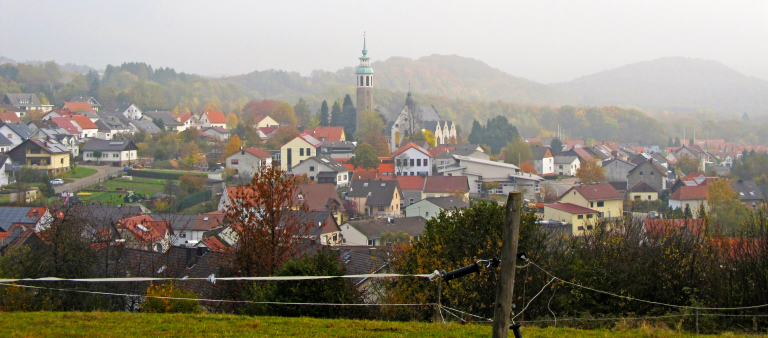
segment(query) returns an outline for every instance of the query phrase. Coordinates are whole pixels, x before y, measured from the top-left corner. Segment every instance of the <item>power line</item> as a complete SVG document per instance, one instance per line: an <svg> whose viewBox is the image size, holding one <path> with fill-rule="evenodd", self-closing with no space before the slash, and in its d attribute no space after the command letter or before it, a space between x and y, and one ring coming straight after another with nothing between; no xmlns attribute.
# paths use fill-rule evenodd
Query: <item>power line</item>
<svg viewBox="0 0 768 338"><path fill-rule="evenodd" d="M31 282L126 282L179 281L206 280L215 283L215 281L288 281L311 280L325 279L346 278L387 278L406 277L431 278L432 274L416 274L412 275L394 274L359 274L355 275L327 276L280 276L258 277L216 277L212 275L208 277L195 277L191 278L187 277L176 278L166 277L127 277L105 278L93 278L71 279L52 277L34 278L36 279L0 279L0 283Z"/></svg>

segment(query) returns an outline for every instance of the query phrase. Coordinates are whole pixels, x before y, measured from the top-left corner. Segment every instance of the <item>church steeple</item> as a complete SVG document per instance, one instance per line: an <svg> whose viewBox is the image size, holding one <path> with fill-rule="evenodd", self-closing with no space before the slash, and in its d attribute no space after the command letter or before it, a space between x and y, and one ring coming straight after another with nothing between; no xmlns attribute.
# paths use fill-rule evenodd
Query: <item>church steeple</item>
<svg viewBox="0 0 768 338"><path fill-rule="evenodd" d="M360 62L359 66L356 72L357 102L357 118L356 125L359 127L361 123L361 113L366 110L373 110L373 76L374 72L370 65L370 59L367 55L367 50L366 37L364 32L364 44L361 57L359 58Z"/></svg>

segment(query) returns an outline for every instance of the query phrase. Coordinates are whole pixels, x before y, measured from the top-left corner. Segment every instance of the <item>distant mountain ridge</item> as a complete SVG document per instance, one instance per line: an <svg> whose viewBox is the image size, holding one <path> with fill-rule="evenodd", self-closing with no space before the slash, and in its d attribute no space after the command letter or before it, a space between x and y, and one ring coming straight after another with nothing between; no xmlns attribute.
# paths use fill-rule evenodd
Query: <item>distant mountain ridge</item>
<svg viewBox="0 0 768 338"><path fill-rule="evenodd" d="M653 110L666 110L678 112L691 112L701 109L711 109L721 113L733 112L763 114L768 113L768 81L745 75L718 62L700 59L679 57L669 57L648 61L635 63L575 79L571 81L552 85L577 96L579 103L593 105L611 105L636 107Z"/></svg>

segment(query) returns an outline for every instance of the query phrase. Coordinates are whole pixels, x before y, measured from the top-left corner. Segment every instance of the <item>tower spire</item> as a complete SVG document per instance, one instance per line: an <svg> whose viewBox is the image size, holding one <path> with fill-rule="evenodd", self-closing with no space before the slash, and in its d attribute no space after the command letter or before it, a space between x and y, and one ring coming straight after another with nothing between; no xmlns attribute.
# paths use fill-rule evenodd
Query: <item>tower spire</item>
<svg viewBox="0 0 768 338"><path fill-rule="evenodd" d="M367 53L366 42L366 32L364 32L364 45L363 52L362 50L364 57Z"/></svg>

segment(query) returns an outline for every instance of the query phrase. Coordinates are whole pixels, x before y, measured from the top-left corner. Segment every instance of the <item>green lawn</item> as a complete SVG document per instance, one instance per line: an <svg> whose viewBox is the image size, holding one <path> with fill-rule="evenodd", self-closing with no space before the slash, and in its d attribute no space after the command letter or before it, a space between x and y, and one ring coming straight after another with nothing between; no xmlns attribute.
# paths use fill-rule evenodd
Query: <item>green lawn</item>
<svg viewBox="0 0 768 338"><path fill-rule="evenodd" d="M83 167L75 167L75 168L63 174L64 179L65 178L82 178L90 176L98 172L97 171L96 169L95 169Z"/></svg>
<svg viewBox="0 0 768 338"><path fill-rule="evenodd" d="M185 170L180 170L182 169L176 170L171 170L151 169L141 169L137 171L150 172L162 173L181 174L185 174ZM207 176L207 174L206 173L196 172L186 172L186 174L194 175Z"/></svg>
<svg viewBox="0 0 768 338"><path fill-rule="evenodd" d="M398 322L272 317L254 317L230 315L192 314L145 314L120 312L116 313L92 312L85 313L71 312L5 312L0 319L0 331L7 337L154 337L162 336L201 337L219 336L224 337L435 337L491 337L490 325L470 325L410 322ZM524 327L522 331L525 338L548 337L569 337L576 338L611 337L687 337L693 334L653 328L645 328L629 330L594 330L558 329L531 327ZM753 336L727 333L722 335L701 335L701 337L751 337ZM511 330L509 336L513 337Z"/></svg>

